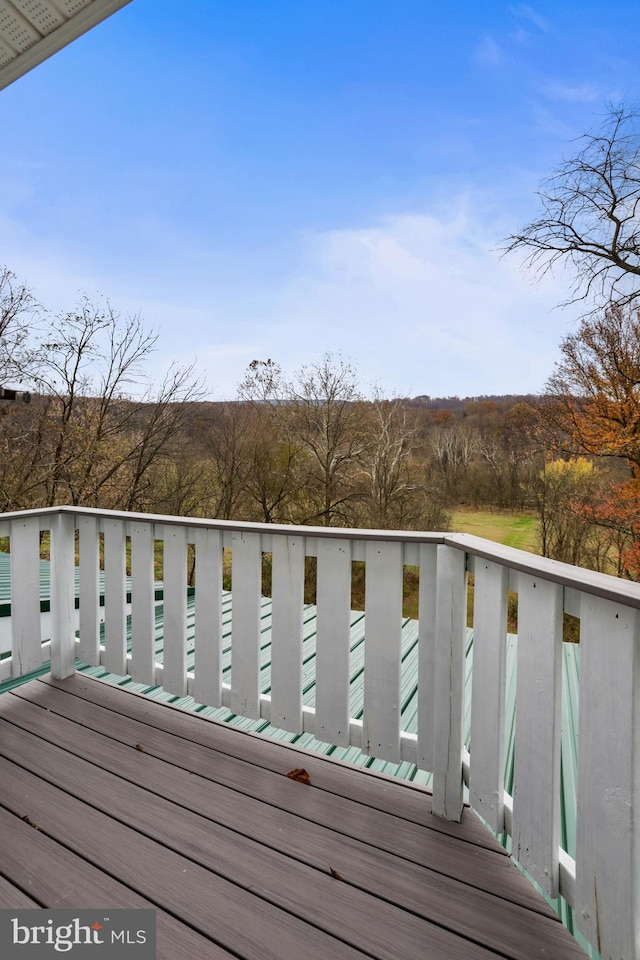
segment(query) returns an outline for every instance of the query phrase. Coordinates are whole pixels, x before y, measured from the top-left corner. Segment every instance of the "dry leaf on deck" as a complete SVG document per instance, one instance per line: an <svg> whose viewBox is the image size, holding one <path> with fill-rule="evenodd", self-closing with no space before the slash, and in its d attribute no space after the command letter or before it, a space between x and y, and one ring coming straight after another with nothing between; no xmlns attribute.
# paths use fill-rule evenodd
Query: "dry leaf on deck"
<svg viewBox="0 0 640 960"><path fill-rule="evenodd" d="M336 879L344 882L344 877L337 871L333 868L333 867L329 866L330 873L332 877Z"/></svg>
<svg viewBox="0 0 640 960"><path fill-rule="evenodd" d="M287 773L286 776L289 778L308 785L310 784L310 777L307 771L303 768L295 768Z"/></svg>
<svg viewBox="0 0 640 960"><path fill-rule="evenodd" d="M138 743L135 745L135 749L141 752L145 752L145 749L142 744Z"/></svg>

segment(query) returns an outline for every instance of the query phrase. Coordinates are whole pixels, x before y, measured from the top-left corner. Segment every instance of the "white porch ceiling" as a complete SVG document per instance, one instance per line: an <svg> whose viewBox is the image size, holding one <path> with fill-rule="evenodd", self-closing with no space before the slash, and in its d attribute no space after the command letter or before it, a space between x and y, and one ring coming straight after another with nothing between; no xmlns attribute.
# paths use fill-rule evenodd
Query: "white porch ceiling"
<svg viewBox="0 0 640 960"><path fill-rule="evenodd" d="M0 90L4 88L87 31L132 1L130 0L0 0Z"/></svg>

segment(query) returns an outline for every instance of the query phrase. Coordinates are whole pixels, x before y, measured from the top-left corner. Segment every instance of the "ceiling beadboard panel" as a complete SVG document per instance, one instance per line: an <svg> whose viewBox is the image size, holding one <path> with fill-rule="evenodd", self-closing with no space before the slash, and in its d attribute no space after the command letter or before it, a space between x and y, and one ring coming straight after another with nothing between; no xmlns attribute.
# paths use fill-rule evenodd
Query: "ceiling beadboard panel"
<svg viewBox="0 0 640 960"><path fill-rule="evenodd" d="M65 22L65 17L52 3L47 0L11 0L14 6L35 28L43 37L58 27Z"/></svg>
<svg viewBox="0 0 640 960"><path fill-rule="evenodd" d="M90 0L56 0L57 5L63 10L66 16L70 17L83 7L87 5Z"/></svg>
<svg viewBox="0 0 640 960"><path fill-rule="evenodd" d="M18 54L27 49L41 39L41 35L38 31L16 8L9 0L0 0L0 37Z"/></svg>
<svg viewBox="0 0 640 960"><path fill-rule="evenodd" d="M0 38L0 69L15 59L16 53L5 41Z"/></svg>
<svg viewBox="0 0 640 960"><path fill-rule="evenodd" d="M0 89L5 87L129 3L132 0L0 0Z"/></svg>

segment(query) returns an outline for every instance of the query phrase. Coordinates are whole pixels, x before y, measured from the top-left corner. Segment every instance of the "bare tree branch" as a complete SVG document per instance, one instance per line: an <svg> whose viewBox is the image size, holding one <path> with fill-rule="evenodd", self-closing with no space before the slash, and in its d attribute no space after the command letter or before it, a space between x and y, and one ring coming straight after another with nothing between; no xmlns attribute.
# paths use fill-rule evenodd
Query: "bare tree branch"
<svg viewBox="0 0 640 960"><path fill-rule="evenodd" d="M544 182L538 194L542 209L541 216L507 238L505 252L522 251L526 253L525 263L540 277L559 263L569 263L574 271L572 294L567 303L594 299L596 310L614 300L625 306L640 295L640 246L640 113L619 105L610 105L604 122L598 132L583 135L581 149Z"/></svg>

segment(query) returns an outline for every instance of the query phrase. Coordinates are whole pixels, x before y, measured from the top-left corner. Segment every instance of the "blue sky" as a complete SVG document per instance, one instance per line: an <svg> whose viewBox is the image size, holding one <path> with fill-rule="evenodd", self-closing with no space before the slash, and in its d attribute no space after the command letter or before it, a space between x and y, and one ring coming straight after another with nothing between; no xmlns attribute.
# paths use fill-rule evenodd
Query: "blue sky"
<svg viewBox="0 0 640 960"><path fill-rule="evenodd" d="M634 0L568 0L527 4L483 0L134 0L130 5L0 94L0 256L51 310L70 309L82 293L103 294L123 313L138 312L159 334L158 350L149 359L149 372L157 376L172 360L197 360L212 399L232 398L250 360L272 358L291 371L331 350L355 362L365 391L374 382L388 395L472 395L539 392L553 368L560 340L575 324L578 308L554 309L567 295L569 278L557 275L535 284L516 258L500 259L502 239L536 214L535 190L544 176L576 147L571 141L598 123L608 101L640 102L637 60L640 7Z"/></svg>

